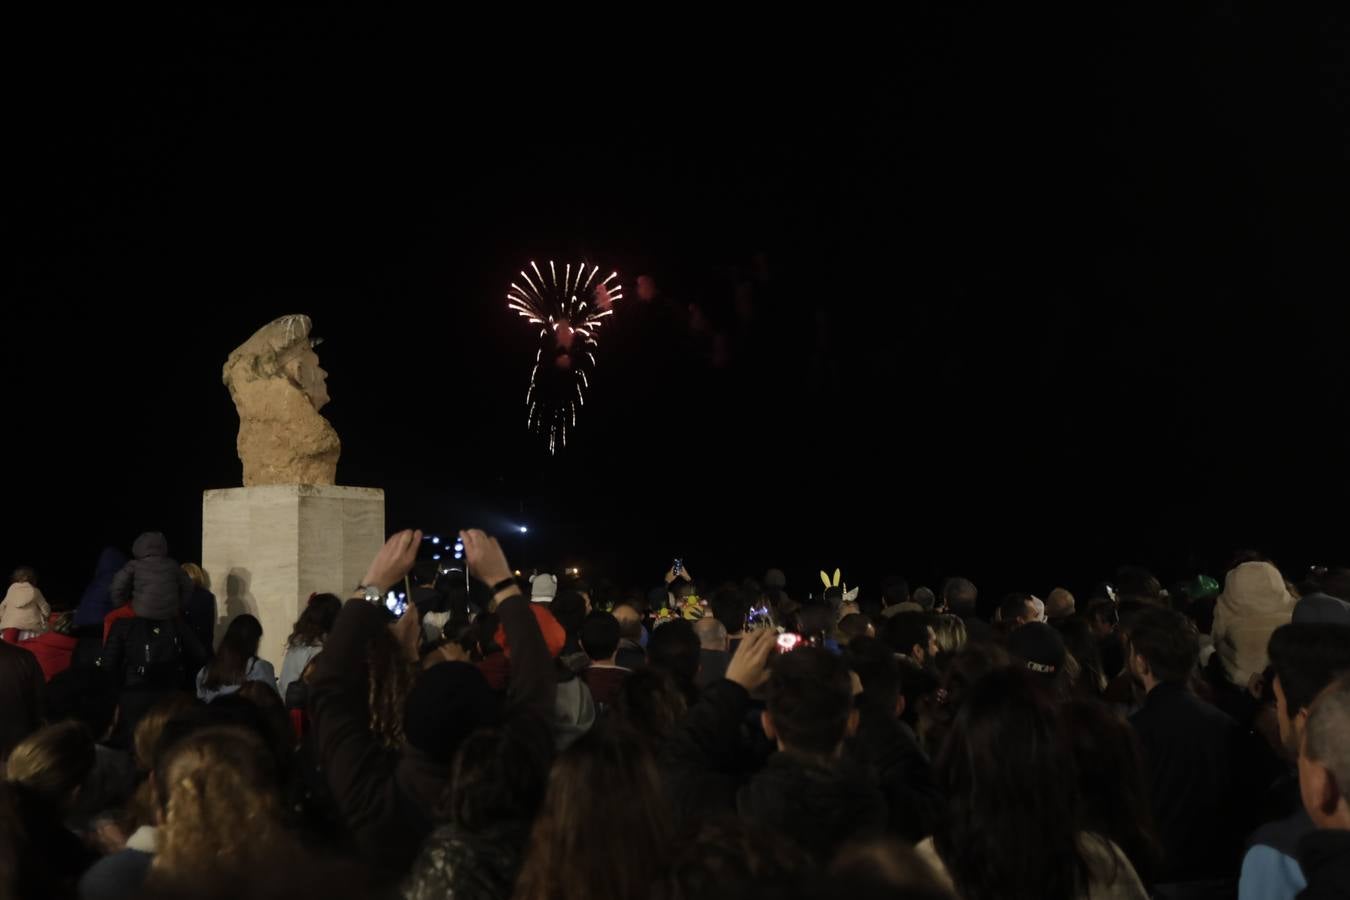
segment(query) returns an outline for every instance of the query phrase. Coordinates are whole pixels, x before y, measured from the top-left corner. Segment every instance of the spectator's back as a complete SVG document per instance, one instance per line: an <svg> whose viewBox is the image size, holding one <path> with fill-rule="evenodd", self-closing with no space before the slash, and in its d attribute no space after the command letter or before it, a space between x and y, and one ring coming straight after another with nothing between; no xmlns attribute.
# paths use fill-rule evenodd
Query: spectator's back
<svg viewBox="0 0 1350 900"><path fill-rule="evenodd" d="M110 592L114 604L120 605L130 601L137 616L162 621L176 617L192 595L193 584L190 578L168 554L167 541L161 533L149 532L139 536L133 545L133 559L114 576Z"/></svg>

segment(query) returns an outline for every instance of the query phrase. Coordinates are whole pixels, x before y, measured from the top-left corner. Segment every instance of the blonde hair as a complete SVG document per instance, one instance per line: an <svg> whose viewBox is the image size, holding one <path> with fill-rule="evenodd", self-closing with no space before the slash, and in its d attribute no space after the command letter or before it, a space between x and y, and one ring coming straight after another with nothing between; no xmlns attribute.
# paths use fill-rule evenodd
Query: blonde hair
<svg viewBox="0 0 1350 900"><path fill-rule="evenodd" d="M6 780L42 797L55 801L67 799L83 782L95 763L95 749L93 739L83 724L72 720L41 728L19 743L11 752L6 763Z"/></svg>
<svg viewBox="0 0 1350 900"><path fill-rule="evenodd" d="M194 563L183 563L181 566L182 570L186 573L197 587L208 590L210 586L209 577L205 571L198 565Z"/></svg>
<svg viewBox="0 0 1350 900"><path fill-rule="evenodd" d="M961 650L967 642L967 630L964 622L959 616L947 614L938 616L934 623L934 631L939 651L948 654L953 654Z"/></svg>
<svg viewBox="0 0 1350 900"><path fill-rule="evenodd" d="M199 885L204 873L240 874L264 859L283 858L292 843L283 828L273 758L262 741L252 733L234 726L216 726L197 731L173 746L155 770L156 783L163 809L163 821L157 834L159 849L152 864L151 879L158 883L180 880Z"/></svg>

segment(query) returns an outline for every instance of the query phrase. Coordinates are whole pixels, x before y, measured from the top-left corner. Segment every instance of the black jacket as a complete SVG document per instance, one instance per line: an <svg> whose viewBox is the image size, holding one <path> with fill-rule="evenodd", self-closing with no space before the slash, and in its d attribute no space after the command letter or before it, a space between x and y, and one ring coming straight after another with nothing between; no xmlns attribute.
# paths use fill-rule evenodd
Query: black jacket
<svg viewBox="0 0 1350 900"><path fill-rule="evenodd" d="M113 578L110 589L110 595L115 607L130 601L137 615L151 619L164 620L177 617L190 598L195 585L175 560L169 557L167 543L161 533L146 533L139 536L133 545L133 560L125 565Z"/></svg>
<svg viewBox="0 0 1350 900"><path fill-rule="evenodd" d="M916 843L931 834L937 817L944 807L945 799L934 779L930 762L910 729L896 718L874 709L862 708L858 732L848 747L850 754L859 762L875 771L880 779L880 786L888 807L888 831L911 843Z"/></svg>
<svg viewBox="0 0 1350 900"><path fill-rule="evenodd" d="M887 805L871 770L847 757L829 764L782 751L771 755L765 765L745 733L750 697L740 685L726 680L709 685L666 747L663 759L667 790L678 823L687 824L705 817L734 813L785 834L822 862L828 862L837 848L847 841L878 836L887 823Z"/></svg>
<svg viewBox="0 0 1350 900"><path fill-rule="evenodd" d="M786 752L772 754L765 767L736 793L736 807L741 817L786 835L822 865L826 865L845 844L881 837L887 825L887 806L874 773L847 757L828 763Z"/></svg>
<svg viewBox="0 0 1350 900"><path fill-rule="evenodd" d="M215 595L207 589L195 586L183 610L184 619L197 638L206 656L211 658L214 648L214 632L217 615L217 603Z"/></svg>
<svg viewBox="0 0 1350 900"><path fill-rule="evenodd" d="M1153 689L1130 721L1139 737L1146 781L1165 856L1159 881L1183 881L1230 875L1238 868L1246 818L1239 815L1238 801L1242 795L1238 782L1241 734L1234 720L1193 694L1182 684L1162 684Z"/></svg>
<svg viewBox="0 0 1350 900"><path fill-rule="evenodd" d="M434 825L432 811L442 796L450 767L409 746L397 751L384 747L369 729L368 672L365 651L368 635L375 629L387 627L388 618L383 608L354 598L345 603L316 661L309 692L309 707L320 763L335 801L356 846L380 882L396 879L405 874ZM517 595L501 603L498 612L514 661L508 694L512 702L551 721L554 685L552 665L542 634L527 601Z"/></svg>
<svg viewBox="0 0 1350 900"><path fill-rule="evenodd" d="M1350 831L1330 830L1317 830L1303 837L1298 846L1298 858L1308 885L1298 896L1298 900L1327 900L1350 897Z"/></svg>
<svg viewBox="0 0 1350 900"><path fill-rule="evenodd" d="M522 864L522 848L528 843L528 825L520 824L513 827L504 827L481 834L474 834L450 825L440 826L426 841L414 867L402 886L402 900L509 900Z"/></svg>
<svg viewBox="0 0 1350 900"><path fill-rule="evenodd" d="M99 668L108 673L118 686L157 688L161 689L195 691L195 674L210 660L196 633L180 618L165 620L148 619L137 616L115 620L97 663ZM182 659L172 675L173 683L141 684L144 679L140 677L148 629L166 629L179 648Z"/></svg>

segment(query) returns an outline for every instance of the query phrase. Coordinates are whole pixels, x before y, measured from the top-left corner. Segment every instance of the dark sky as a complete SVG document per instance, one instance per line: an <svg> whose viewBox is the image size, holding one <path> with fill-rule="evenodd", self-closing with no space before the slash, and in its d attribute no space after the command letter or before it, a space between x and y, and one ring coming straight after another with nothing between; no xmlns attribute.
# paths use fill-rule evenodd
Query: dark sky
<svg viewBox="0 0 1350 900"><path fill-rule="evenodd" d="M1093 12L1055 20L910 5L894 21L803 27L772 21L687 34L647 25L613 37L559 29L371 18L347 12L177 13L166 19L41 22L15 31L9 108L4 380L8 501L0 564L37 563L58 592L79 590L100 545L160 527L184 559L200 553L200 491L239 484L234 412L219 372L229 351L275 315L301 311L314 317L333 402L325 411L344 440L339 482L385 488L390 526L531 523L535 532L512 551L524 565L580 562L630 582L660 572L676 554L709 578L784 566L802 591L822 566L868 584L890 570L927 582L960 570L992 591L1086 585L1120 562L1146 562L1167 577L1216 566L1235 547L1263 546L1290 568L1347 556L1337 520L1347 501L1346 218L1350 205L1345 28L1292 8ZM502 303L507 281L528 259L589 259L633 282L645 273L662 289L658 306L619 308L573 445L553 459L523 426L533 335Z"/></svg>

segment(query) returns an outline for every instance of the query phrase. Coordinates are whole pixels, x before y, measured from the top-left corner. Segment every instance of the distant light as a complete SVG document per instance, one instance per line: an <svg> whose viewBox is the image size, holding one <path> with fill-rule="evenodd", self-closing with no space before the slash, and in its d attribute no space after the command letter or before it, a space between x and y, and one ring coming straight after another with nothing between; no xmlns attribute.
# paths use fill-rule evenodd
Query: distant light
<svg viewBox="0 0 1350 900"><path fill-rule="evenodd" d="M442 558L440 554L433 554L432 560L433 559L434 561L438 561Z"/></svg>
<svg viewBox="0 0 1350 900"><path fill-rule="evenodd" d="M524 534L528 532L528 527L525 525L521 525L519 528L520 533Z"/></svg>
<svg viewBox="0 0 1350 900"><path fill-rule="evenodd" d="M521 577L522 573L521 570L515 570L513 574L517 577Z"/></svg>
<svg viewBox="0 0 1350 900"><path fill-rule="evenodd" d="M437 536L433 536L430 541L434 544L439 544L441 539Z"/></svg>

